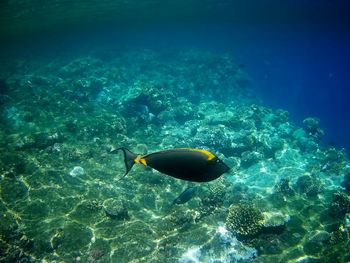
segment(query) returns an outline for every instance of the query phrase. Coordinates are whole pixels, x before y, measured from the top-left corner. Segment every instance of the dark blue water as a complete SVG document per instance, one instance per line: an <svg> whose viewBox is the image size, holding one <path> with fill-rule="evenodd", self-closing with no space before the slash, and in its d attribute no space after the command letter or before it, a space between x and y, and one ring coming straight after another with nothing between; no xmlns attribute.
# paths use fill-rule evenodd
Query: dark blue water
<svg viewBox="0 0 350 263"><path fill-rule="evenodd" d="M239 60L246 65L247 70L253 78L257 89L264 101L273 107L286 109L290 112L292 120L299 122L308 116L314 116L320 118L322 127L325 131L325 142L334 144L338 147L346 147L349 153L350 145L350 111L349 107L350 89L350 29L337 24L327 27L311 24L298 27L290 25L260 28L260 31L251 28L246 30L243 40L232 41Z"/></svg>

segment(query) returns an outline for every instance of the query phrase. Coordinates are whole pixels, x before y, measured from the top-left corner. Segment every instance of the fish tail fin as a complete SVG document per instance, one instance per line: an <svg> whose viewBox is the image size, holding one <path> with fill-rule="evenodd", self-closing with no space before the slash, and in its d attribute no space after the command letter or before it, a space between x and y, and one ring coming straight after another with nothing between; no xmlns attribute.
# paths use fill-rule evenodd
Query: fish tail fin
<svg viewBox="0 0 350 263"><path fill-rule="evenodd" d="M122 178L121 179L125 177L129 172L135 163L135 159L136 159L138 155L132 152L126 148L122 147L120 148L113 149L109 152L111 153L115 153L119 150L121 150L122 151L124 156L124 160L126 171Z"/></svg>

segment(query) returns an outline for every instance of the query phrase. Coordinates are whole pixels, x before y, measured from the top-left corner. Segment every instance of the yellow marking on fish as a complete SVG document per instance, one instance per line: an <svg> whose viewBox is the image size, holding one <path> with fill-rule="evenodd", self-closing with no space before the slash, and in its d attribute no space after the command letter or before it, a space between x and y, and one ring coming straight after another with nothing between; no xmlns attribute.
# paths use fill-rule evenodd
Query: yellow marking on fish
<svg viewBox="0 0 350 263"><path fill-rule="evenodd" d="M139 155L134 159L134 162L137 164L144 164L142 165L147 166L147 163L145 159L141 157L143 156Z"/></svg>
<svg viewBox="0 0 350 263"><path fill-rule="evenodd" d="M140 161L144 166L147 166L147 163L145 159L143 158L141 158Z"/></svg>
<svg viewBox="0 0 350 263"><path fill-rule="evenodd" d="M142 156L140 155L138 155L134 160L134 161L136 164L140 164L140 160Z"/></svg>
<svg viewBox="0 0 350 263"><path fill-rule="evenodd" d="M211 160L215 158L216 156L212 153L210 151L201 149L189 148L180 148L182 149L192 151L198 152L202 153L206 155L208 159L206 160Z"/></svg>

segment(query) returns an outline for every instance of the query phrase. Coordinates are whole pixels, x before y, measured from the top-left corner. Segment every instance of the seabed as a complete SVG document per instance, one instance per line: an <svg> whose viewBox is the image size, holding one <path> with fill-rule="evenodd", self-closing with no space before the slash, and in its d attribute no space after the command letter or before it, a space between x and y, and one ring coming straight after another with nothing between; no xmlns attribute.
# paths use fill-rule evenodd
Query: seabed
<svg viewBox="0 0 350 263"><path fill-rule="evenodd" d="M255 95L249 75L229 54L219 54L196 49L152 50L147 49L119 50L96 50L87 55L73 57L68 55L53 59L20 59L1 64L0 75L1 126L0 131L0 262L241 262L350 262L349 232L350 228L350 163L344 150L321 144L323 133L318 118L306 118L301 127L290 121L288 111L266 107ZM209 183L196 184L198 188L195 196L185 204L171 206L172 201L185 189L194 184L179 180L136 165L126 178L119 180L125 171L122 155L108 154L111 148L124 146L135 152L142 153L181 147L193 147L211 150L232 168L230 172Z"/></svg>

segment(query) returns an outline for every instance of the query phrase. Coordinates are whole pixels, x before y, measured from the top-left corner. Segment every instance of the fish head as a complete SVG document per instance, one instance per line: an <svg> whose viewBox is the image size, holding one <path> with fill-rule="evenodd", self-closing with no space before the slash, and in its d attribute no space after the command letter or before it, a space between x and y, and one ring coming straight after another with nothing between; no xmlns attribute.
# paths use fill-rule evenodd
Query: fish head
<svg viewBox="0 0 350 263"><path fill-rule="evenodd" d="M229 171L230 169L222 160L217 157L210 161L210 163L208 169L208 176L212 178L212 179L216 179L217 178L223 174Z"/></svg>

